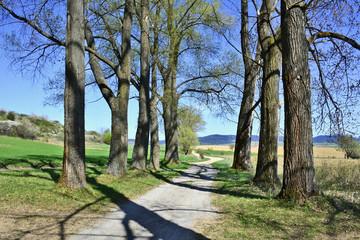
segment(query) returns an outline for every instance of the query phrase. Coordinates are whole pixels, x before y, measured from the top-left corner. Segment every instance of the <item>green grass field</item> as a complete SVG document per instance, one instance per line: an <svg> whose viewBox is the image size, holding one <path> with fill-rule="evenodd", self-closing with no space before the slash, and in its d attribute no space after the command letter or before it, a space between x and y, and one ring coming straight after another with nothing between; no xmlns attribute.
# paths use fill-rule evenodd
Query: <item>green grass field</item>
<svg viewBox="0 0 360 240"><path fill-rule="evenodd" d="M39 228L56 235L53 231L58 231L58 225L66 221L69 226L75 228L89 223L91 214L101 214L106 212L115 204L134 198L180 174L181 170L190 167L188 162L199 161L193 157L181 156L182 165L166 165L167 170L151 171L129 170L126 177L118 178L105 174L107 160L109 152L109 146L102 144L86 144L86 162L87 188L79 190L73 190L57 185L61 172L63 147L45 143L0 136L0 239L17 238L33 239L35 233L39 234ZM129 164L133 146L129 146ZM162 147L162 155L164 150Z"/></svg>

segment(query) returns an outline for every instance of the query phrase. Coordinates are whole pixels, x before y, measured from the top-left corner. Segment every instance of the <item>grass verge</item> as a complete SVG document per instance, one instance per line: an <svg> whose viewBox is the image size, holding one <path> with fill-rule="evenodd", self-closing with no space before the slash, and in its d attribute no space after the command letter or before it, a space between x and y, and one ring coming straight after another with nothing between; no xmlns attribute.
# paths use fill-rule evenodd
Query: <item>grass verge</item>
<svg viewBox="0 0 360 240"><path fill-rule="evenodd" d="M325 192L323 196L313 197L302 206L276 199L277 191L264 192L255 187L250 183L254 173L244 172L238 172L230 169L231 161L226 160L212 164L221 171L217 176L216 187L218 192L215 196L214 203L222 213L217 220L204 226L204 232L208 238L213 239L355 239L360 237L360 202L325 193L328 189L336 189L331 183L334 179L325 179L319 176L318 182L322 190ZM344 173L343 177L341 181L346 181L350 179L346 176L350 168L347 167L348 170L332 168L317 169L318 172L323 171L322 175L328 176L331 172L336 177L335 171ZM360 164L351 166L351 169L356 169L360 167ZM346 191L357 191L357 188L353 188Z"/></svg>

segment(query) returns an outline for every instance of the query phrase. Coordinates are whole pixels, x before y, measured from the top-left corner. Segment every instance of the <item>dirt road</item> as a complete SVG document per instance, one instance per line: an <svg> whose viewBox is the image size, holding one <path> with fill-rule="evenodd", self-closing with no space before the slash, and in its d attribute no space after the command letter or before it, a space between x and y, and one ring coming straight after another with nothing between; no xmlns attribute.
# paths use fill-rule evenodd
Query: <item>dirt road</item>
<svg viewBox="0 0 360 240"><path fill-rule="evenodd" d="M212 181L218 172L208 164L222 159L220 158L208 157L209 161L195 164L181 176L177 177L171 182L162 185L150 191L145 195L123 205L119 205L117 209L107 215L96 225L82 231L75 235L71 236L70 240L89 239L154 239L175 240L208 239L195 231L196 227L202 222L216 217L218 211L211 204Z"/></svg>

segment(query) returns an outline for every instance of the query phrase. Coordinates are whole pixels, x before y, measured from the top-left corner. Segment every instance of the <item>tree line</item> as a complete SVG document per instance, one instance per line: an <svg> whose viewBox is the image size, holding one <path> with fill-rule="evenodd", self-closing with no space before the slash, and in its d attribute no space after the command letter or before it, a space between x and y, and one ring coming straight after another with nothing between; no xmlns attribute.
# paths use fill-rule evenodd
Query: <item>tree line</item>
<svg viewBox="0 0 360 240"><path fill-rule="evenodd" d="M160 155L158 113L163 117L166 146L164 162L179 162L179 138L183 138L187 128L179 128L179 102L182 97L191 97L206 104L232 108L229 103L234 97L241 100L235 146L233 168L239 170L251 170L251 133L255 109L260 105L260 132L259 153L254 183L271 187L280 182L277 173L277 150L281 101L279 97L281 78L283 89L285 112L284 149L284 174L280 197L302 202L312 195L321 193L316 183L312 147L312 106L317 106L321 125L328 124L330 131L345 132L347 124L344 118L352 109L360 85L352 73L356 68L359 45L355 40L358 27L344 33L348 28L345 17L354 16L359 9L359 2L316 0L306 1L286 0L240 1L240 7L238 2L193 0L176 1L124 0L93 1L73 0L64 1L52 0L24 0L10 1L2 0L0 4L4 23L10 23L15 19L23 24L27 38L20 39L15 35L8 35L9 45L16 50L22 49L22 55L15 57L22 66L30 66L39 71L44 63L56 59L57 53L65 48L65 86L64 97L65 115L63 172L60 182L71 188L85 187L84 103L85 85L94 84L98 86L111 111L111 141L107 173L116 176L125 176L127 168L129 87L133 85L138 90L139 110L138 123L131 165L131 169L158 168ZM342 94L332 90L328 83L337 78L341 72L345 74L347 86L347 101L341 98ZM240 26L240 48L236 48L231 39L236 25ZM93 81L85 82L86 65L90 66ZM226 7L238 11L239 19L231 15ZM317 95L317 105L311 102L312 89ZM148 144L150 139L150 165L147 167ZM315 69L319 76L310 75L310 67ZM318 17L326 17L328 24L319 21ZM259 96L256 101L256 87L260 85ZM229 48L220 47L224 42L228 43ZM338 21L346 22L342 25L337 26ZM359 20L354 18L350 25Z"/></svg>

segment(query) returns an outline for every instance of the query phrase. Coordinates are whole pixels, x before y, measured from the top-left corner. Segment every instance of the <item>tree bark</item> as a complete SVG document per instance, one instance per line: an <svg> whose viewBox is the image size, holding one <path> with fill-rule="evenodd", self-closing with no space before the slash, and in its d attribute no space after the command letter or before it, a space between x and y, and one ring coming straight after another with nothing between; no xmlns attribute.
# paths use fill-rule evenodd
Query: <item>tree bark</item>
<svg viewBox="0 0 360 240"><path fill-rule="evenodd" d="M160 4L158 4L156 10L156 17L154 27L154 49L152 69L151 77L152 77L151 81L152 85L152 93L150 101L150 107L151 129L151 145L150 160L149 167L156 170L160 168L159 160L160 158L160 148L158 123L157 104L157 70L158 66L157 64L158 60L159 38L159 32L158 28L160 15Z"/></svg>
<svg viewBox="0 0 360 240"><path fill-rule="evenodd" d="M84 117L85 97L85 72L84 49L84 6L83 1L72 0L68 0L67 5L67 17L66 40L66 73L64 99L65 116L64 123L64 142L63 171L59 183L71 188L86 188L85 159L85 121Z"/></svg>
<svg viewBox="0 0 360 240"><path fill-rule="evenodd" d="M116 176L124 176L126 172L128 149L128 111L129 91L131 72L131 39L132 21L133 7L134 3L133 0L126 0L125 5L122 35L122 56L120 64L121 68L120 73L116 74L119 76L118 97L112 110L112 137L110 151L109 162L107 168L107 173Z"/></svg>
<svg viewBox="0 0 360 240"><path fill-rule="evenodd" d="M168 60L167 71L162 73L164 80L164 95L162 101L164 112L163 114L164 120L165 135L166 145L164 162L167 163L172 162L179 163L180 162L178 152L178 138L177 119L178 103L177 84L176 86L178 61L180 44L182 36L178 36L178 34L173 24L174 20L173 6L174 2L169 0L167 11L167 28L169 33L170 39L170 50Z"/></svg>
<svg viewBox="0 0 360 240"><path fill-rule="evenodd" d="M149 31L149 0L141 0L141 48L140 53L141 69L139 91L139 111L138 124L134 148L133 151L131 169L146 169L148 151L149 139L150 115L149 87L150 75L150 54Z"/></svg>
<svg viewBox="0 0 360 240"><path fill-rule="evenodd" d="M257 64L259 57L258 51L261 50L259 46L257 47L255 61L252 58L250 47L249 25L248 16L248 0L241 0L241 43L244 65L245 70L244 83L244 90L241 105L238 121L237 131L235 144L234 157L232 168L239 170L248 170L252 169L251 156L251 137L252 127L253 107L256 89L257 75L259 71L259 64Z"/></svg>
<svg viewBox="0 0 360 240"><path fill-rule="evenodd" d="M258 157L255 176L253 182L257 185L263 187L274 187L275 184L281 184L277 174L278 158L278 154L279 116L280 108L281 106L279 100L279 83L281 67L281 55L279 38L280 32L276 33L276 36L273 36L270 24L270 17L277 1L271 0L264 0L258 18L258 29L259 41L262 47L263 67L263 71L261 107L261 118L260 133Z"/></svg>
<svg viewBox="0 0 360 240"><path fill-rule="evenodd" d="M160 165L159 166L160 152L159 131L158 126L157 105L157 99L156 94L153 93L150 102L150 106L151 128L151 144L150 161L149 168L155 169L155 170L159 169ZM156 65L153 65L152 76L152 91L156 91L157 87L156 80L157 82L156 75Z"/></svg>
<svg viewBox="0 0 360 240"><path fill-rule="evenodd" d="M284 166L283 185L279 197L293 200L300 203L304 202L309 196L320 193L316 183L313 156L311 113L311 103L310 74L308 62L308 42L306 38L305 24L306 18L304 8L304 2L299 2L296 0L281 0L281 16L283 67L283 79L285 102L285 125L284 148Z"/></svg>

